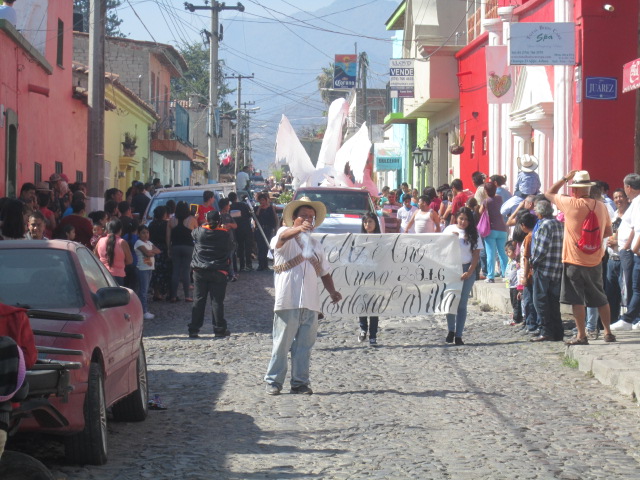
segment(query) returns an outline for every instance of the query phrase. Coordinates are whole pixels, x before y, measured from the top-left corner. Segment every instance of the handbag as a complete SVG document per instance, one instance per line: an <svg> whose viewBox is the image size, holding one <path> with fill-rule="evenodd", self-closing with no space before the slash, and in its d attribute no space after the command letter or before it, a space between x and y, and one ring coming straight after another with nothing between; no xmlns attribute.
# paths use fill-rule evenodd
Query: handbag
<svg viewBox="0 0 640 480"><path fill-rule="evenodd" d="M481 215L477 225L477 229L480 236L484 237L488 236L491 232L490 221L487 209L485 209Z"/></svg>

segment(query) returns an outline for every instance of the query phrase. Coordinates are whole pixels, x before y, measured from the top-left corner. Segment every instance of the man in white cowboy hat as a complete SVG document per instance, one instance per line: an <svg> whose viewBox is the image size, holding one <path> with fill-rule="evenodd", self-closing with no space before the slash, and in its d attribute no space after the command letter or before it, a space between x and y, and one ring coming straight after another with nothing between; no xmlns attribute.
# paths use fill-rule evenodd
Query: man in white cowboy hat
<svg viewBox="0 0 640 480"><path fill-rule="evenodd" d="M516 160L519 171L514 189L516 191L513 193L523 199L530 195L534 195L540 193L541 184L539 176L535 171L538 166L538 160L534 155L524 154Z"/></svg>
<svg viewBox="0 0 640 480"><path fill-rule="evenodd" d="M604 342L615 342L616 340L610 329L610 312L608 300L604 291L601 262L605 251L601 241L612 234L610 217L604 204L589 197L590 187L594 185L587 171L573 170L559 180L545 192L545 196L563 212L565 217L562 255L563 269L560 302L571 305L576 323L578 333L565 344L570 345L588 345L588 340L585 327L586 306L598 308L605 333ZM577 246L582 235L583 223L590 211L594 211L599 225L599 242L600 248L592 253L587 253ZM561 195L558 192L565 183L571 189L571 196Z"/></svg>
<svg viewBox="0 0 640 480"><path fill-rule="evenodd" d="M318 315L321 310L318 280L319 276L333 303L340 301L343 297L335 289L322 245L309 234L325 220L326 208L323 203L304 198L290 202L283 211L283 221L285 226L281 227L271 241L271 247L274 251L275 295L272 354L265 377L267 383L266 392L270 395L278 395L282 389L287 370L287 356L291 350L291 394L312 394L309 377L309 371L311 351L316 339Z"/></svg>

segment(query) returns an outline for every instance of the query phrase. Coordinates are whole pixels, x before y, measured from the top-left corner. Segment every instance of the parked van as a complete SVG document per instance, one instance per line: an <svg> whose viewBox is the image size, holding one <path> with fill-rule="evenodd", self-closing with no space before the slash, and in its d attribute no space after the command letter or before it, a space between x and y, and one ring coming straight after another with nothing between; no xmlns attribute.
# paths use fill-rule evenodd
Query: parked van
<svg viewBox="0 0 640 480"><path fill-rule="evenodd" d="M221 198L227 197L229 193L235 191L236 187L234 182L220 183L193 186L173 187L158 189L149 204L141 222L147 224L153 219L153 212L156 207L165 205L169 200L173 200L177 204L180 200L189 204L192 214L196 212L198 205L203 204L203 192L209 190L214 192L214 209L219 211L218 202Z"/></svg>

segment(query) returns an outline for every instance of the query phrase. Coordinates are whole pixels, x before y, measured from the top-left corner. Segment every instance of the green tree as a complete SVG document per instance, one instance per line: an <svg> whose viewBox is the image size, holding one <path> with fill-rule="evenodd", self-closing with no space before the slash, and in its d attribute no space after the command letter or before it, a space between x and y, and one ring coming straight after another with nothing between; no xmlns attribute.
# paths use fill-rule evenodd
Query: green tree
<svg viewBox="0 0 640 480"><path fill-rule="evenodd" d="M330 63L328 67L322 67L322 72L316 78L318 88L322 100L328 108L334 100L345 96L345 92L335 91L333 90L334 70L334 63Z"/></svg>
<svg viewBox="0 0 640 480"><path fill-rule="evenodd" d="M106 35L114 37L124 37L127 36L120 31L120 26L123 22L114 10L122 4L122 0L107 0L106 31ZM90 4L90 0L74 0L74 13L81 13L83 17L83 31L88 33L89 21L89 15L91 6Z"/></svg>
<svg viewBox="0 0 640 480"><path fill-rule="evenodd" d="M188 66L188 69L182 78L172 79L172 93L175 99L188 100L191 95L196 95L199 99L200 103L205 103L209 96L209 50L202 42L195 42L177 48L180 53L184 58ZM224 61L220 60L218 70L218 102L223 112L231 110L231 107L226 100L226 96L236 90L229 89L224 77Z"/></svg>

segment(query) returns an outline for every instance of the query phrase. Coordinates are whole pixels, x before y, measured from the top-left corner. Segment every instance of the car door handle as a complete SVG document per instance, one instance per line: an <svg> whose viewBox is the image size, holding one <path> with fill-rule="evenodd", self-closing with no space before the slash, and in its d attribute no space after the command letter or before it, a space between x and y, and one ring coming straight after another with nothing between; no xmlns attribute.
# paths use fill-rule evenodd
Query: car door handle
<svg viewBox="0 0 640 480"><path fill-rule="evenodd" d="M130 314L126 313L125 312L124 317L125 319L129 321L131 317Z"/></svg>

